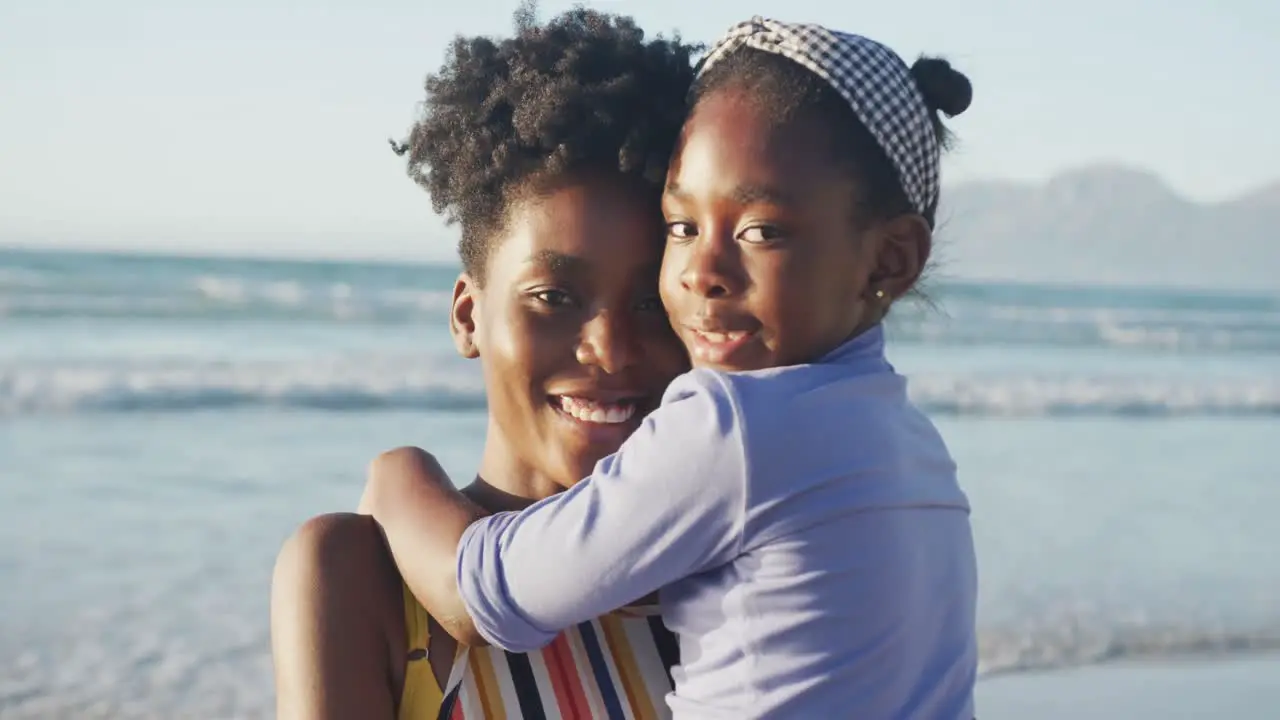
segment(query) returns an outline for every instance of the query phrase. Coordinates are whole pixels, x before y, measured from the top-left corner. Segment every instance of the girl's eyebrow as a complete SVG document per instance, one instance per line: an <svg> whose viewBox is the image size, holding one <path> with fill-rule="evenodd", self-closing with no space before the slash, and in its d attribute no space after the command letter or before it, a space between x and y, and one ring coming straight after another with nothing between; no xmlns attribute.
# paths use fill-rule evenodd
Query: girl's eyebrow
<svg viewBox="0 0 1280 720"><path fill-rule="evenodd" d="M791 196L779 188L760 185L739 185L731 192L731 197L740 204L765 203L777 205L786 205L792 202Z"/></svg>
<svg viewBox="0 0 1280 720"><path fill-rule="evenodd" d="M756 203L765 203L777 205L788 205L793 203L794 199L791 195L779 188L763 185L753 185L746 184L736 186L728 195L734 202L744 205ZM667 183L664 194L678 200L690 200L691 194L675 182Z"/></svg>

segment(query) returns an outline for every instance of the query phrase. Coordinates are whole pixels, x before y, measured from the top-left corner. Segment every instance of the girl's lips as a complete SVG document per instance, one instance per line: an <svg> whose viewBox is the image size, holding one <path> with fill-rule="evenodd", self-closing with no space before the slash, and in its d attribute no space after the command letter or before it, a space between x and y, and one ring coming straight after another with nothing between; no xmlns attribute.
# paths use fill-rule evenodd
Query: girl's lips
<svg viewBox="0 0 1280 720"><path fill-rule="evenodd" d="M755 337L757 331L716 331L687 328L686 336L689 352L696 364L715 365L732 365L732 358L741 351L743 347Z"/></svg>

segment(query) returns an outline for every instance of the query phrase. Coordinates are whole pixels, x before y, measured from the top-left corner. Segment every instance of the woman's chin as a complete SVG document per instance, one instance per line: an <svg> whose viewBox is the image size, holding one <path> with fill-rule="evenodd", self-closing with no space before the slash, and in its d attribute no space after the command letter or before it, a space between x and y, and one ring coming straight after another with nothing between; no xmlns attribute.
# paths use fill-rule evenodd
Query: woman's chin
<svg viewBox="0 0 1280 720"><path fill-rule="evenodd" d="M561 467L565 468L565 473L563 479L556 479L556 484L560 485L565 489L572 487L591 475L594 471L598 462L612 453L617 448L609 449L582 448L583 452L572 453L565 457Z"/></svg>

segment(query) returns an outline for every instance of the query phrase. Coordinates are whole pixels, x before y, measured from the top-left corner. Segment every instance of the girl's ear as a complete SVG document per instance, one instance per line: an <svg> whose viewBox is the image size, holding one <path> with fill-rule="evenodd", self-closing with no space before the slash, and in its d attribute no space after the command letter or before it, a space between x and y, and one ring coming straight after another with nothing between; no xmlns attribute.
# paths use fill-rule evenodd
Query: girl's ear
<svg viewBox="0 0 1280 720"><path fill-rule="evenodd" d="M928 261L932 247L932 232L926 220L918 214L904 214L885 222L878 230L881 235L878 252L867 285L867 296L892 301L908 293L919 279Z"/></svg>

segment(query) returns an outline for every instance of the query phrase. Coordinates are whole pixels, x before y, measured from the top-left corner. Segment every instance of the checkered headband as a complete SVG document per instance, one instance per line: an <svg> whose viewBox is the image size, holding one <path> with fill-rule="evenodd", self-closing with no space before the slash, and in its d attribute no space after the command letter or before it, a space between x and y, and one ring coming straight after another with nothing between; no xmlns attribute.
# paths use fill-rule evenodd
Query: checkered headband
<svg viewBox="0 0 1280 720"><path fill-rule="evenodd" d="M931 114L904 61L890 49L868 38L835 31L819 25L789 23L758 17L733 27L714 45L700 63L699 74L705 73L715 63L744 46L786 57L818 75L841 95L883 150L896 170L907 198L916 211L925 214L937 205L940 182L940 147L931 122Z"/></svg>

